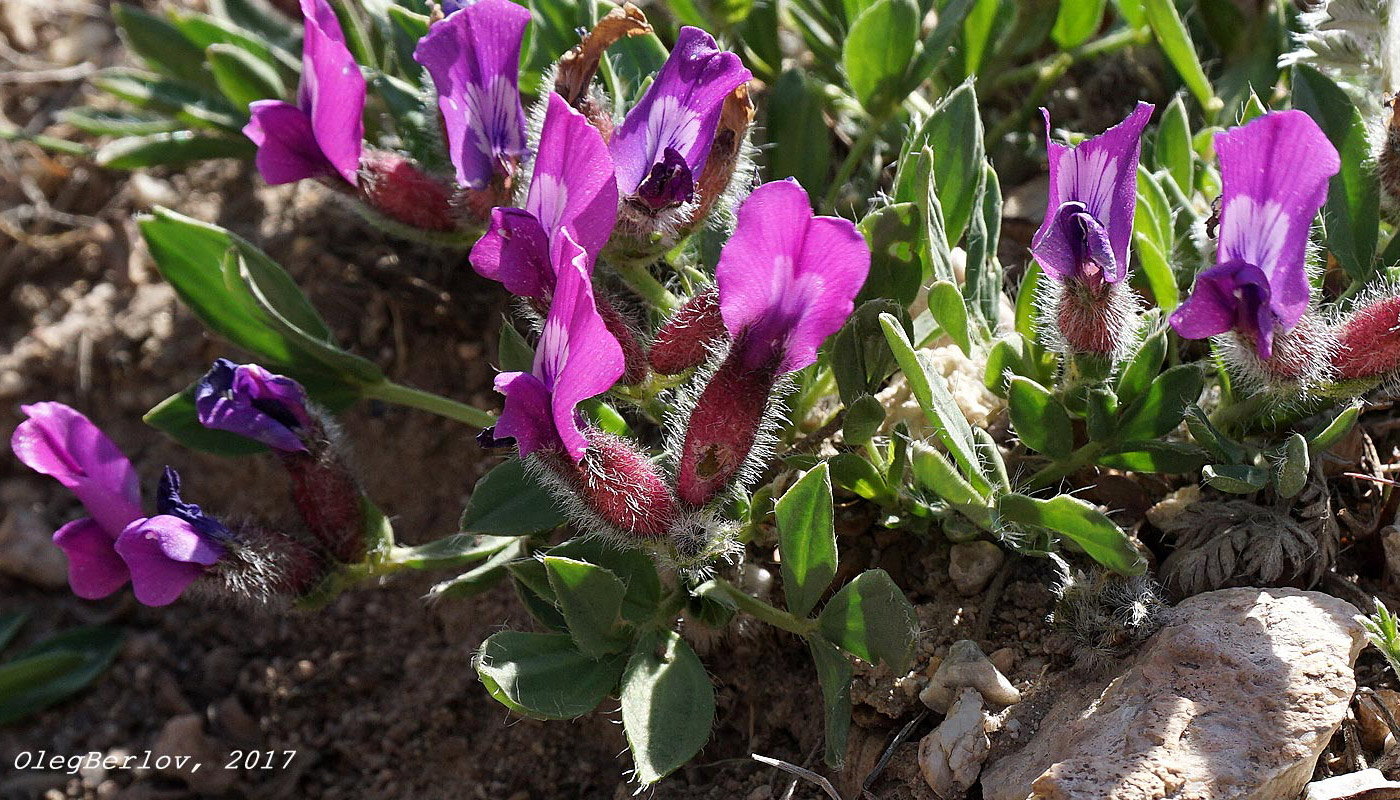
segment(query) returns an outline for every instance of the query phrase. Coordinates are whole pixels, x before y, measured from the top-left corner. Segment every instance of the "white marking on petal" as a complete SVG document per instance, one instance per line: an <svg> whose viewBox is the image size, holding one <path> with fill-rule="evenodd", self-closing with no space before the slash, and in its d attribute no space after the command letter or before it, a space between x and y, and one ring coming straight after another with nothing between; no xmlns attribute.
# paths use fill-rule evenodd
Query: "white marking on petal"
<svg viewBox="0 0 1400 800"><path fill-rule="evenodd" d="M1255 198L1245 195L1238 195L1231 198L1230 202L1222 208L1220 240L1224 246L1226 260L1242 260L1260 268L1272 279L1281 265L1282 251L1289 235L1290 222L1280 203L1273 201L1261 202Z"/></svg>

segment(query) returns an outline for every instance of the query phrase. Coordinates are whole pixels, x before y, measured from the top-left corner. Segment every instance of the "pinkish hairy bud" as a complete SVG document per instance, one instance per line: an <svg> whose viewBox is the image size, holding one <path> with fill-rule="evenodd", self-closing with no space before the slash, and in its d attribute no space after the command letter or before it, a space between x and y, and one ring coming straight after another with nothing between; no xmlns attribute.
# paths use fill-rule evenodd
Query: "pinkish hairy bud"
<svg viewBox="0 0 1400 800"><path fill-rule="evenodd" d="M363 560L366 550L363 527L364 522L360 488L357 480L346 464L339 443L339 431L318 416L307 439L309 449L304 452L275 451L291 479L293 500L308 530L341 563L357 563Z"/></svg>
<svg viewBox="0 0 1400 800"><path fill-rule="evenodd" d="M617 340L622 350L625 363L625 370L619 381L625 385L636 385L642 383L646 378L648 370L646 353L635 330L612 303L608 297L595 290L594 294L597 311L607 329Z"/></svg>
<svg viewBox="0 0 1400 800"><path fill-rule="evenodd" d="M537 451L537 460L561 483L569 502L576 503L584 523L601 523L619 534L645 537L663 535L677 519L675 498L665 480L646 457L622 438L591 429L587 432L588 448L581 460L576 463L556 447Z"/></svg>
<svg viewBox="0 0 1400 800"><path fill-rule="evenodd" d="M456 227L451 187L437 178L421 171L410 160L393 152L378 150L367 150L361 159L358 192L363 202L390 219L416 229L427 231L453 231Z"/></svg>
<svg viewBox="0 0 1400 800"><path fill-rule="evenodd" d="M728 335L719 309L718 289L712 288L693 297L683 305L658 332L652 344L649 356L651 367L659 374L674 375L703 364L708 355L708 345Z"/></svg>
<svg viewBox="0 0 1400 800"><path fill-rule="evenodd" d="M737 347L715 372L698 399L687 426L678 471L678 493L682 501L692 506L703 506L730 484L747 460L762 427L764 415L777 378L775 365L766 364L754 369L745 369L739 356L741 350Z"/></svg>
<svg viewBox="0 0 1400 800"><path fill-rule="evenodd" d="M1120 283L1072 281L1063 284L1055 317L1058 331L1070 353L1084 353L1110 356L1121 351L1131 337L1134 318L1130 297L1125 304L1123 294L1132 292Z"/></svg>
<svg viewBox="0 0 1400 800"><path fill-rule="evenodd" d="M228 555L215 566L214 572L223 589L233 596L265 603L294 600L307 596L319 587L333 568L329 558L318 548L282 531L254 522L234 526L234 536L228 545Z"/></svg>
<svg viewBox="0 0 1400 800"><path fill-rule="evenodd" d="M1285 330L1280 326L1275 327L1271 356L1267 359L1258 358L1255 336L1248 333L1234 332L1224 337L1223 353L1234 374L1247 382L1262 386L1271 386L1288 390L1309 389L1334 379L1333 366L1336 350L1335 332L1320 318L1312 312L1304 315L1293 329Z"/></svg>
<svg viewBox="0 0 1400 800"><path fill-rule="evenodd" d="M1337 330L1337 348L1332 361L1338 381L1379 377L1400 369L1400 296L1380 297L1373 302L1360 304L1345 318Z"/></svg>

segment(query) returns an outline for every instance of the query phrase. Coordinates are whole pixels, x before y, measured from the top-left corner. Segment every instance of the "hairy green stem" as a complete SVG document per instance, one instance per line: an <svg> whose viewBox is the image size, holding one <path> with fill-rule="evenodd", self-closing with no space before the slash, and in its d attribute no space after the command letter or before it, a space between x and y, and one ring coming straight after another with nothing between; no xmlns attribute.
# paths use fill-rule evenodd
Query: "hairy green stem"
<svg viewBox="0 0 1400 800"><path fill-rule="evenodd" d="M815 631L819 625L812 619L799 618L792 614L770 605L748 594L722 578L716 578L710 582L733 602L738 609L759 620L778 628L804 637Z"/></svg>
<svg viewBox="0 0 1400 800"><path fill-rule="evenodd" d="M1108 448L1109 442L1089 442L1071 453L1067 458L1053 462L1032 475L1023 487L1025 491L1032 491L1050 486L1092 462Z"/></svg>
<svg viewBox="0 0 1400 800"><path fill-rule="evenodd" d="M650 273L649 268L644 265L617 266L616 271L624 283L635 293L664 314L670 314L680 307L681 301Z"/></svg>
<svg viewBox="0 0 1400 800"><path fill-rule="evenodd" d="M484 428L495 424L497 418L492 413L445 397L385 380L384 382L367 386L364 390L364 396L399 405L420 409L479 428Z"/></svg>

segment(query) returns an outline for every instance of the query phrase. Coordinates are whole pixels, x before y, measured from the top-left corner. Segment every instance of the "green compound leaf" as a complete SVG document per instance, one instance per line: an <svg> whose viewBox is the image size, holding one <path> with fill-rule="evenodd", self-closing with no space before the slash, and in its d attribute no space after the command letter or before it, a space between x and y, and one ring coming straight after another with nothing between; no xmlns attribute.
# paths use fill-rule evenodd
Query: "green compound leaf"
<svg viewBox="0 0 1400 800"><path fill-rule="evenodd" d="M550 494L527 470L520 458L510 458L494 468L478 481L464 510L459 525L462 532L514 536L552 530L566 521Z"/></svg>
<svg viewBox="0 0 1400 800"><path fill-rule="evenodd" d="M624 655L615 655L602 660L591 659L579 652L568 634L503 631L485 639L474 660L474 666L482 683L494 699L517 713L541 719L571 719L590 712L615 689L627 662Z"/></svg>

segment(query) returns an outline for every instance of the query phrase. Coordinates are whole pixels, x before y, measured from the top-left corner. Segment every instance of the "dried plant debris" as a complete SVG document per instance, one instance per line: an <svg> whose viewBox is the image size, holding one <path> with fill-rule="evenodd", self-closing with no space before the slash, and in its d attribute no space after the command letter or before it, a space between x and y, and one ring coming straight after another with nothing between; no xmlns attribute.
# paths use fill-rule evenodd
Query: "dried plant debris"
<svg viewBox="0 0 1400 800"><path fill-rule="evenodd" d="M1058 636L1067 643L1068 653L1079 668L1093 672L1101 671L1126 656L1161 627L1166 606L1156 582L1148 575L1124 576L1096 568L1086 571L1075 571L1056 556L1063 575L1054 589L1057 599L1049 620Z"/></svg>

